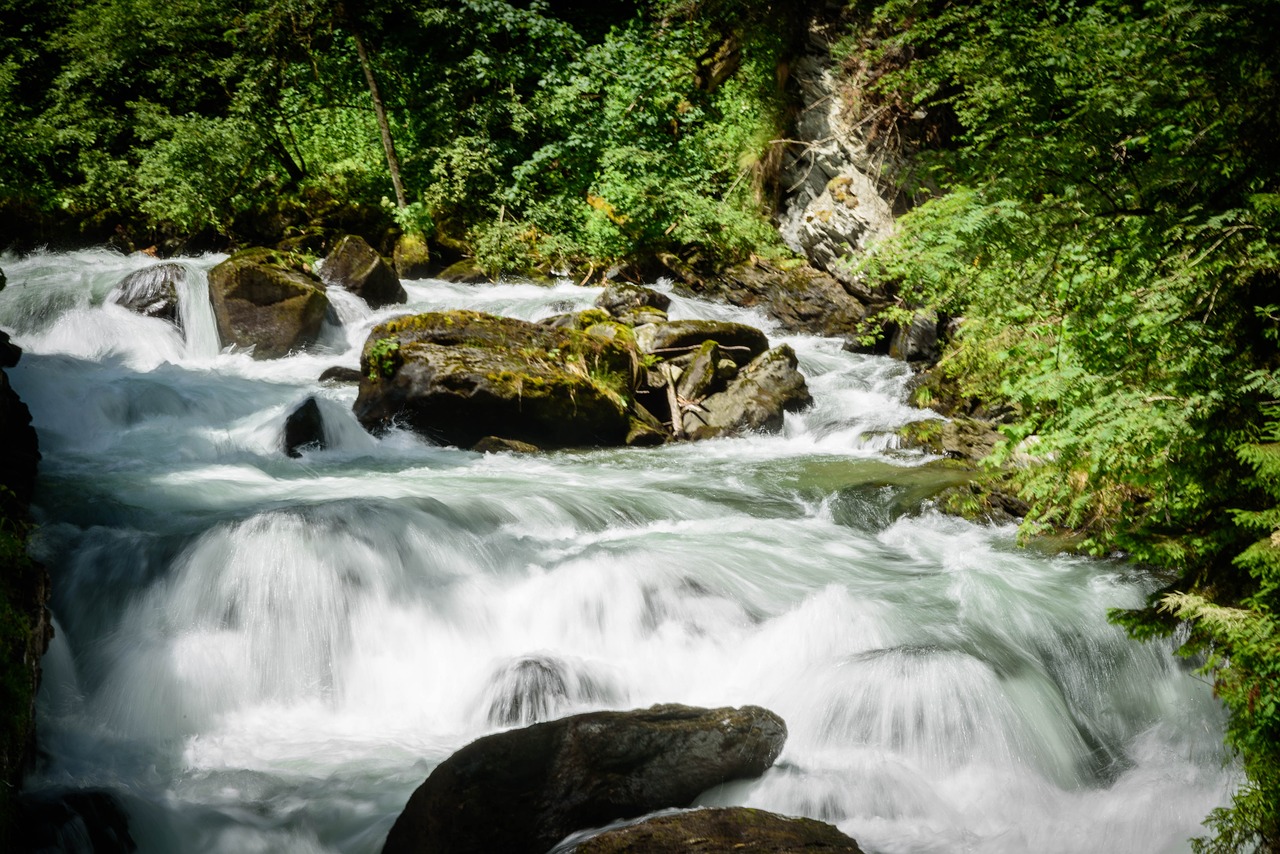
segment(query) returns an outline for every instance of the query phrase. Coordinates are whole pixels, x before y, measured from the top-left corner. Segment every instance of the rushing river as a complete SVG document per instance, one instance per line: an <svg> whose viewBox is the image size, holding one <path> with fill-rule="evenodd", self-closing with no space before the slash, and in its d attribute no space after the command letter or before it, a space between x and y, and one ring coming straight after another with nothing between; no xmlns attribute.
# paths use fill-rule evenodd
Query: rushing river
<svg viewBox="0 0 1280 854"><path fill-rule="evenodd" d="M751 321L794 346L817 403L774 436L630 449L491 456L429 445L407 433L370 437L350 415L356 389L316 381L329 365L355 366L370 327L407 307L373 311L340 290L319 351L264 363L219 349L203 275L219 258L192 258L181 310L186 333L104 301L124 275L158 261L100 252L0 258L10 284L0 295L0 323L26 351L10 380L32 410L44 457L35 507L42 526L34 548L52 572L57 635L46 658L39 721L43 762L29 789L104 788L119 796L143 852L376 852L408 796L438 762L474 738L514 724L591 709L642 707L661 702L767 706L787 720L790 736L780 760L764 777L704 794L706 804L743 804L833 822L872 852L1183 852L1206 812L1227 798L1235 777L1222 765L1222 714L1207 685L1159 644L1135 644L1105 620L1107 608L1139 605L1154 582L1122 566L1017 549L1012 528L974 525L930 511L927 499L942 476L921 456L893 449L892 429L926 415L903 404L909 372L900 362L842 352L838 341L777 334L759 315L676 297L670 315ZM599 289L524 285L469 286L408 281L409 310L468 308L532 319L590 306ZM290 460L280 449L285 416L311 394L318 396L330 448Z"/></svg>

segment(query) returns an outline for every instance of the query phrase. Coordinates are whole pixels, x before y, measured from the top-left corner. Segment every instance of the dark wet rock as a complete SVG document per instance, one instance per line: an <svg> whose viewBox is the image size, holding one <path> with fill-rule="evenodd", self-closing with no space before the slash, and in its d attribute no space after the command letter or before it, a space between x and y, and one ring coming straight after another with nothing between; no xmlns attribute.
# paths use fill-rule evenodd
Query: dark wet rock
<svg viewBox="0 0 1280 854"><path fill-rule="evenodd" d="M801 410L813 402L803 376L798 370L797 356L789 345L780 345L758 357L740 371L724 391L707 396L697 406L684 410L683 421L685 433L692 439L702 439L741 434L747 432L778 432L783 426L784 412Z"/></svg>
<svg viewBox="0 0 1280 854"><path fill-rule="evenodd" d="M642 352L665 358L670 358L686 353L693 353L707 341L716 341L723 355L734 360L738 365L745 365L768 349L768 339L761 330L744 324L706 320L683 320L637 327L634 332L636 343Z"/></svg>
<svg viewBox="0 0 1280 854"><path fill-rule="evenodd" d="M628 342L469 311L453 311L398 318L375 327L365 345L361 363L363 376L354 410L360 423L376 432L400 423L436 441L468 448L486 436L500 436L546 448L616 445L623 443L630 423L625 395L629 393L636 354Z"/></svg>
<svg viewBox="0 0 1280 854"><path fill-rule="evenodd" d="M669 437L667 431L660 426L656 427L642 420L633 418L630 423L628 432L624 441L628 447L654 447L665 443Z"/></svg>
<svg viewBox="0 0 1280 854"><path fill-rule="evenodd" d="M302 449L324 449L327 445L324 433L324 423L316 398L312 395L290 413L285 422L283 437L284 450L287 455L295 458L300 457Z"/></svg>
<svg viewBox="0 0 1280 854"><path fill-rule="evenodd" d="M888 354L895 359L911 362L936 362L940 354L938 332L938 314L931 310L915 312L908 324L897 329L892 337Z"/></svg>
<svg viewBox="0 0 1280 854"><path fill-rule="evenodd" d="M859 334L869 310L863 300L851 294L848 288L828 274L805 265L783 270L761 262L749 262L728 268L717 275L695 285L696 289L710 296L717 296L735 305L763 309L787 331L807 333L850 340Z"/></svg>
<svg viewBox="0 0 1280 854"><path fill-rule="evenodd" d="M402 279L423 279L429 277L430 255L426 239L419 233L405 233L395 243L393 258L396 273Z"/></svg>
<svg viewBox="0 0 1280 854"><path fill-rule="evenodd" d="M670 306L670 298L664 294L649 288L629 283L614 283L607 286L595 302L596 306L615 316L619 316L646 308L665 313Z"/></svg>
<svg viewBox="0 0 1280 854"><path fill-rule="evenodd" d="M178 285L185 283L186 271L180 264L164 263L133 272L124 278L107 296L107 302L117 304L138 314L165 320L181 328L179 306Z"/></svg>
<svg viewBox="0 0 1280 854"><path fill-rule="evenodd" d="M467 284L486 284L492 282L491 278L480 266L470 259L464 259L449 265L435 277L441 280L449 282Z"/></svg>
<svg viewBox="0 0 1280 854"><path fill-rule="evenodd" d="M541 854L570 833L665 808L686 806L705 790L731 780L758 776L774 762L786 738L785 724L775 714L757 707L706 709L669 705L628 712L594 712L484 737L459 750L436 768L410 799L388 836L383 854L418 852Z"/></svg>
<svg viewBox="0 0 1280 854"><path fill-rule="evenodd" d="M572 854L683 854L687 852L763 854L862 854L862 850L855 841L831 825L813 819L787 817L756 809L733 807L695 810L660 816L603 832L567 849Z"/></svg>
<svg viewBox="0 0 1280 854"><path fill-rule="evenodd" d="M129 831L127 815L114 796L104 791L77 791L54 795L29 795L22 798L18 806L17 827L17 854L127 854L138 849Z"/></svg>
<svg viewBox="0 0 1280 854"><path fill-rule="evenodd" d="M221 344L253 349L254 359L273 359L310 346L317 340L328 306L323 285L300 256L268 249L249 249L235 254L209 271L209 289Z"/></svg>
<svg viewBox="0 0 1280 854"><path fill-rule="evenodd" d="M0 368L13 367L17 365L23 352L21 348L12 343L8 333L0 329Z"/></svg>
<svg viewBox="0 0 1280 854"><path fill-rule="evenodd" d="M23 518L34 491L38 463L41 458L36 432L32 426L30 410L11 387L7 375L0 369L0 449L0 483L8 492L0 491L0 513L13 518ZM10 366L18 360L14 353L21 353L20 349L8 343L8 336L0 332L0 356L5 356L6 366Z"/></svg>
<svg viewBox="0 0 1280 854"><path fill-rule="evenodd" d="M333 366L322 372L319 378L319 382L327 382L347 384L359 383L363 376L359 370L342 366Z"/></svg>
<svg viewBox="0 0 1280 854"><path fill-rule="evenodd" d="M344 235L337 243L321 267L321 274L327 284L340 286L362 298L371 308L377 309L389 305L407 302L407 295L394 270L364 239L354 235Z"/></svg>
<svg viewBox="0 0 1280 854"><path fill-rule="evenodd" d="M530 443L494 436L486 436L478 441L472 448L473 451L484 453L493 453L506 452L526 454L540 452L540 448Z"/></svg>
<svg viewBox="0 0 1280 854"><path fill-rule="evenodd" d="M7 278L2 269L0 269L0 290L2 292L7 284Z"/></svg>

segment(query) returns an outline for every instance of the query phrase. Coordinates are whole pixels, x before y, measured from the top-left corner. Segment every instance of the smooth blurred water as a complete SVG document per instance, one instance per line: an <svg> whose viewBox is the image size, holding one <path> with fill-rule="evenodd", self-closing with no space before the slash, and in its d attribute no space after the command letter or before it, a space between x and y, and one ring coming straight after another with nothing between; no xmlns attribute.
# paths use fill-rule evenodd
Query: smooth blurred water
<svg viewBox="0 0 1280 854"><path fill-rule="evenodd" d="M641 707L660 702L767 706L785 717L791 735L777 766L760 778L705 793L704 804L742 804L834 822L873 852L1179 852L1236 780L1221 756L1222 712L1206 687L1160 644L1135 644L1104 619L1107 608L1139 605L1154 582L1122 566L1017 549L1012 528L977 526L932 512L924 499L946 476L894 445L893 429L928 415L904 405L908 369L892 360L843 353L837 341L777 334L760 315L676 296L671 315L751 321L796 348L816 405L788 418L783 434L651 448L492 456L432 446L405 432L372 438L350 415L355 388L317 383L326 366L358 367L359 349L373 324L406 310L464 307L532 319L591 306L598 288L406 282L410 305L374 311L341 290L317 351L265 363L217 348L204 274L219 257L188 258L182 332L104 302L112 286L155 260L99 251L0 259L10 284L0 295L0 323L27 352L10 380L31 407L42 445L37 551L53 573L58 634L46 659L39 734L47 758L30 788L105 787L120 795L144 852L375 852L411 792L438 762L472 739L500 728L589 709ZM285 417L310 394L318 396L330 449L288 459L280 446Z"/></svg>

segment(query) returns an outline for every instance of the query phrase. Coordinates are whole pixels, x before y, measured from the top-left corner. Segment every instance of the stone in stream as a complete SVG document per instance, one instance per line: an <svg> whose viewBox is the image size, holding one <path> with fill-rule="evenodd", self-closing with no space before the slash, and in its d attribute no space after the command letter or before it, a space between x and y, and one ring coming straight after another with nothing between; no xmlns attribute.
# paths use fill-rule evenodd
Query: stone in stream
<svg viewBox="0 0 1280 854"><path fill-rule="evenodd" d="M376 309L392 304L407 302L407 295L396 273L366 241L356 235L345 235L339 240L321 266L320 273L326 284L340 286L363 299L371 308Z"/></svg>
<svg viewBox="0 0 1280 854"><path fill-rule="evenodd" d="M670 298L664 294L646 287L628 283L613 283L608 285L595 302L595 306L607 312L615 318L628 325L637 326L649 323L665 322L667 318L666 311L670 304Z"/></svg>
<svg viewBox="0 0 1280 854"><path fill-rule="evenodd" d="M566 854L684 854L690 852L734 852L765 854L863 854L857 842L829 824L812 819L787 817L757 809L734 807L701 809L660 816L605 831L568 848Z"/></svg>
<svg viewBox="0 0 1280 854"><path fill-rule="evenodd" d="M135 313L168 321L181 329L179 310L178 285L185 283L186 271L180 264L164 263L130 273L107 295L106 302L117 304Z"/></svg>
<svg viewBox="0 0 1280 854"><path fill-rule="evenodd" d="M758 707L703 709L674 704L627 712L593 712L483 737L446 758L414 793L388 835L383 854L492 854L542 854L570 833L666 808L687 806L705 790L731 780L758 776L771 766L785 743L786 726L777 715Z"/></svg>
<svg viewBox="0 0 1280 854"><path fill-rule="evenodd" d="M290 253L258 248L236 253L213 268L208 274L210 297L222 346L252 347L254 359L274 359L309 346L317 340L329 305L324 286L301 257Z"/></svg>
<svg viewBox="0 0 1280 854"><path fill-rule="evenodd" d="M470 311L451 311L397 318L373 328L361 358L362 379L353 411L365 428L377 432L400 423L438 442L470 448L485 436L497 436L546 448L621 445L629 429L628 401L636 355L629 341Z"/></svg>
<svg viewBox="0 0 1280 854"><path fill-rule="evenodd" d="M294 458L300 457L302 449L310 448L323 450L327 445L324 433L323 419L315 397L311 396L291 412L285 423L283 437L284 448L287 455Z"/></svg>
<svg viewBox="0 0 1280 854"><path fill-rule="evenodd" d="M333 366L324 370L318 378L320 382L346 384L352 384L359 383L363 375L358 369L341 366Z"/></svg>
<svg viewBox="0 0 1280 854"><path fill-rule="evenodd" d="M430 270L430 254L425 237L421 233L411 232L401 235L394 246L393 257L395 270L400 279L423 279L428 277Z"/></svg>
<svg viewBox="0 0 1280 854"><path fill-rule="evenodd" d="M745 365L768 349L768 339L761 330L748 325L722 321L700 320L682 320L663 323L655 323L636 327L634 334L637 345L642 352L668 358L696 351L705 341L716 341L724 355L739 365Z"/></svg>
<svg viewBox="0 0 1280 854"><path fill-rule="evenodd" d="M763 353L740 371L724 390L703 398L699 404L684 411L683 422L685 433L693 440L740 434L746 432L777 432L783 427L784 412L801 410L813 402L803 375L799 371L797 357L790 346L784 344Z"/></svg>

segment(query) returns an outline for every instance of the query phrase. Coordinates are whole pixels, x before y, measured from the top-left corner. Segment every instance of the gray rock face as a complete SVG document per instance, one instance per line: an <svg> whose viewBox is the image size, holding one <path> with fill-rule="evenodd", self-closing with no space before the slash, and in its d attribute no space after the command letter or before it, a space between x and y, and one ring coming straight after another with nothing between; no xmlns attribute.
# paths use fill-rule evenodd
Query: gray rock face
<svg viewBox="0 0 1280 854"><path fill-rule="evenodd" d="M893 228L893 209L887 200L897 195L894 174L899 166L894 157L871 143L868 126L847 110L824 58L808 54L792 64L792 77L799 85L804 106L797 122L796 135L805 145L788 148L783 165L782 185L791 189L784 202L780 229L784 240L794 250L807 256L812 264L844 282L854 282L851 261L872 240Z"/></svg>
<svg viewBox="0 0 1280 854"><path fill-rule="evenodd" d="M338 285L359 296L372 308L376 309L387 305L407 302L407 295L395 272L368 243L358 236L346 235L340 239L321 267L321 274L326 284Z"/></svg>
<svg viewBox="0 0 1280 854"><path fill-rule="evenodd" d="M695 351L706 341L716 341L722 353L739 365L744 365L768 349L768 340L764 333L754 327L735 323L705 320L683 320L665 323L649 324L635 328L635 341L642 352L668 358Z"/></svg>
<svg viewBox="0 0 1280 854"><path fill-rule="evenodd" d="M454 311L399 318L374 328L364 348L360 389L354 409L359 422L375 432L400 422L437 441L469 448L486 436L498 436L546 448L556 448L623 444L630 423L623 394L629 390L634 353L626 343L570 329L554 328L476 312Z"/></svg>
<svg viewBox="0 0 1280 854"><path fill-rule="evenodd" d="M798 360L790 345L780 345L756 358L739 372L724 391L713 394L702 400L700 406L685 411L683 415L684 430L690 439L704 439L750 432L777 432L782 428L785 412L799 410L811 404L812 399L803 376L798 370Z"/></svg>
<svg viewBox="0 0 1280 854"><path fill-rule="evenodd" d="M729 780L758 776L774 762L786 739L785 723L774 714L758 707L706 709L669 705L628 712L595 712L484 737L458 751L441 764L415 792L389 834L383 854L492 854L541 854L572 832L664 808L686 806L704 790Z"/></svg>
<svg viewBox="0 0 1280 854"><path fill-rule="evenodd" d="M569 848L571 854L684 854L690 851L756 854L863 854L855 841L831 825L808 818L791 818L751 808L717 808L695 810L657 817L602 833Z"/></svg>
<svg viewBox="0 0 1280 854"><path fill-rule="evenodd" d="M298 256L266 249L249 249L236 254L214 267L209 273L209 289L217 327L222 344L245 348L252 347L254 359L273 359L310 346L317 340L328 305L323 284L311 274Z"/></svg>

